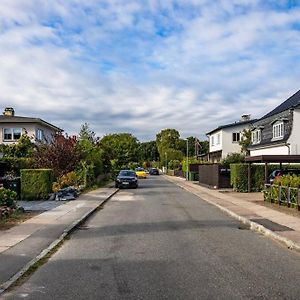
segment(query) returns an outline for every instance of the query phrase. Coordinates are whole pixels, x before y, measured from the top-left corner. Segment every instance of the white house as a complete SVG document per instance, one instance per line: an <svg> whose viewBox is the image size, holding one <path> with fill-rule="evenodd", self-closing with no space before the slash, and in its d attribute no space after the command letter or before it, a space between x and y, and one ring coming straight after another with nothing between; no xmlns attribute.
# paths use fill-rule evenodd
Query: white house
<svg viewBox="0 0 300 300"><path fill-rule="evenodd" d="M220 160L225 158L228 154L233 153L241 153L241 146L239 145L242 135L242 131L245 129L249 129L253 122L257 120L251 120L249 115L242 115L241 120L230 124L220 126L206 134L209 139L209 161L214 162L219 162Z"/></svg>
<svg viewBox="0 0 300 300"><path fill-rule="evenodd" d="M293 95L253 124L251 144L248 148L250 151L250 156L269 155L300 155L300 91L299 91Z"/></svg>
<svg viewBox="0 0 300 300"><path fill-rule="evenodd" d="M62 132L63 130L41 119L37 118L26 117L16 116L13 108L5 108L3 115L0 115L0 144L9 144L16 143L20 138L23 134L27 134L32 140L36 142L41 141L50 141L52 137L55 133Z"/></svg>

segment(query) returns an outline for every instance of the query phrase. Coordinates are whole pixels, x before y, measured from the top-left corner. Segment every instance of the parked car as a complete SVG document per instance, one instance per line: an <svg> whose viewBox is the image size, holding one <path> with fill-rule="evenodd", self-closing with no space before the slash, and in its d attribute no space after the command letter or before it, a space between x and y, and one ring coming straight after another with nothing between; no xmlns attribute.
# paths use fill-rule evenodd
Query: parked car
<svg viewBox="0 0 300 300"><path fill-rule="evenodd" d="M138 168L137 169L136 167L135 172L138 178L142 178L146 179L147 178L147 174L145 170L146 169L144 169L140 167Z"/></svg>
<svg viewBox="0 0 300 300"><path fill-rule="evenodd" d="M115 187L118 188L137 188L138 186L138 179L136 174L135 171L131 170L121 170L118 175L115 181Z"/></svg>
<svg viewBox="0 0 300 300"><path fill-rule="evenodd" d="M293 175L300 176L300 169L289 169L285 170L274 170L269 176L269 181L271 184L273 183L275 179L279 178L284 175Z"/></svg>
<svg viewBox="0 0 300 300"><path fill-rule="evenodd" d="M151 168L149 172L151 176L152 175L159 175L159 170L156 168Z"/></svg>

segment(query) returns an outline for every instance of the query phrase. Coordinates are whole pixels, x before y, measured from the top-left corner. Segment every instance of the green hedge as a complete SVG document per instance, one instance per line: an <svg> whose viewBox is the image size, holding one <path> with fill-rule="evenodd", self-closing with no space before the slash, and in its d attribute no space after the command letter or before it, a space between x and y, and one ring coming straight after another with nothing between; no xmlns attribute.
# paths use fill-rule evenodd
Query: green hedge
<svg viewBox="0 0 300 300"><path fill-rule="evenodd" d="M20 174L20 170L23 169L29 169L33 167L34 167L34 160L31 158L23 158L9 157L5 157L1 159L2 162L6 162L7 163L9 167L8 168L13 171L18 175Z"/></svg>
<svg viewBox="0 0 300 300"><path fill-rule="evenodd" d="M244 164L242 163L240 164L230 164L231 176L230 180L234 190L240 192L248 192L248 164ZM255 192L263 190L264 184L264 165L253 165L252 163L251 168L251 192Z"/></svg>
<svg viewBox="0 0 300 300"><path fill-rule="evenodd" d="M54 180L53 171L52 169L22 169L21 172L21 200L39 200L48 198L48 194L52 192L52 185Z"/></svg>

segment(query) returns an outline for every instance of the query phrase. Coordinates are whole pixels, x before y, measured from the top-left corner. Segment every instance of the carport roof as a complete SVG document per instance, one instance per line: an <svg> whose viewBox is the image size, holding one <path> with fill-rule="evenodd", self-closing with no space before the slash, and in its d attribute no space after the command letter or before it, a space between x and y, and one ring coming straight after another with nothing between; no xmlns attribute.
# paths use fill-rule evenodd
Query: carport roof
<svg viewBox="0 0 300 300"><path fill-rule="evenodd" d="M258 156L249 156L245 158L245 162L252 163L300 163L300 155L260 155Z"/></svg>

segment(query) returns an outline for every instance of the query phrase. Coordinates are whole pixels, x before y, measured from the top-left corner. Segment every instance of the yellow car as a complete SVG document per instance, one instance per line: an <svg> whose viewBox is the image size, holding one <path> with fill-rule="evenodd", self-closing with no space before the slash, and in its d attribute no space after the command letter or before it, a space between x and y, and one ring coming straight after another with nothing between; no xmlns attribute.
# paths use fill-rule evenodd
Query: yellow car
<svg viewBox="0 0 300 300"><path fill-rule="evenodd" d="M146 171L142 168L137 168L136 167L135 172L138 178L142 178L146 179L147 177Z"/></svg>

